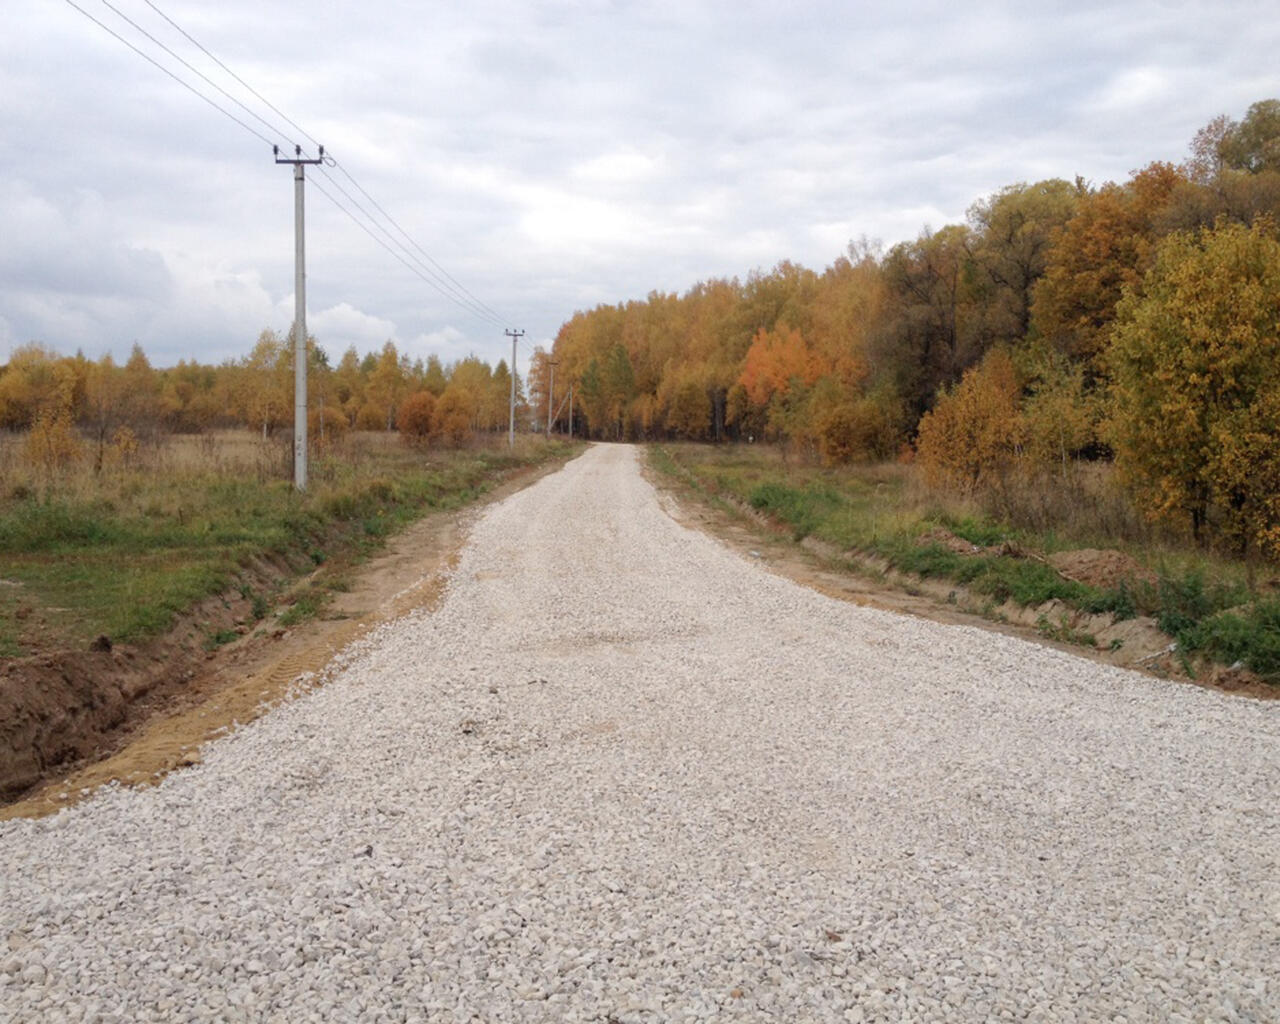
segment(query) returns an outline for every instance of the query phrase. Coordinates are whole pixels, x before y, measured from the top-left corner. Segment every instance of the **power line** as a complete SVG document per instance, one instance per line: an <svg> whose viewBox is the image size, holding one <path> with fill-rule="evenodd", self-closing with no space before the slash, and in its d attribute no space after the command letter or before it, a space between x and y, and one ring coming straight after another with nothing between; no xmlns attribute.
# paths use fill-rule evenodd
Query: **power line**
<svg viewBox="0 0 1280 1024"><path fill-rule="evenodd" d="M335 165L352 183L413 246L431 264L450 282L464 294L499 321L504 323L509 321L484 303L458 282L407 233L355 179L343 166L335 161Z"/></svg>
<svg viewBox="0 0 1280 1024"><path fill-rule="evenodd" d="M268 145L274 145L275 143L216 102L182 79L142 50L71 0L64 1L91 21L185 88Z"/></svg>
<svg viewBox="0 0 1280 1024"><path fill-rule="evenodd" d="M468 311L501 325L509 321L460 283L408 233L341 163L330 155L330 161L382 216L435 270L423 266L428 275L440 281L439 292ZM281 111L162 10L151 0L143 0L149 7L257 99L302 135L318 146L318 142L312 135ZM380 230L391 236L370 214L325 171L326 177ZM450 294L450 286L459 294ZM410 256L418 263L418 257Z"/></svg>
<svg viewBox="0 0 1280 1024"><path fill-rule="evenodd" d="M322 187L313 177L311 183L313 188L326 198L338 209L347 215L355 225L367 234L412 273L429 285L438 290L439 286L425 275L422 271L393 249L355 214L336 198ZM501 327L502 322L487 316L483 318Z"/></svg>
<svg viewBox="0 0 1280 1024"><path fill-rule="evenodd" d="M316 146L321 144L304 129L272 104L243 79L166 14L151 0L144 0L155 12L245 89L268 108Z"/></svg>
<svg viewBox="0 0 1280 1024"><path fill-rule="evenodd" d="M384 227L339 183L321 166L321 171L334 187L392 243L402 250L410 260L414 261L427 276L422 278L429 281L438 292L479 317L490 320L501 326L505 321L495 312L476 299L454 282L454 291L446 281L447 274L442 277L429 267ZM395 225L393 220L384 212L384 216ZM406 235L411 244L413 239ZM377 207L376 201L369 199Z"/></svg>
<svg viewBox="0 0 1280 1024"><path fill-rule="evenodd" d="M355 178L345 167L327 153L323 163L337 168L408 244L400 242L393 233L355 199L322 165L321 169L333 187L343 194L367 221L368 225L313 180L313 184L360 228L432 289L470 314L500 327L509 321L467 289L422 247ZM250 125L90 13L73 0L65 0L70 6L188 90L266 144L274 146L275 142ZM100 0L105 6L188 70L228 99L271 132L287 140L288 134L252 110L107 0ZM150 0L144 0L150 8L258 100L303 136L318 146L313 136L271 103ZM380 232L406 255L401 255L367 225Z"/></svg>
<svg viewBox="0 0 1280 1024"><path fill-rule="evenodd" d="M99 0L102 4L194 74L268 129L297 146L296 140L288 139L287 133L281 131L211 79L134 21L107 0Z"/></svg>

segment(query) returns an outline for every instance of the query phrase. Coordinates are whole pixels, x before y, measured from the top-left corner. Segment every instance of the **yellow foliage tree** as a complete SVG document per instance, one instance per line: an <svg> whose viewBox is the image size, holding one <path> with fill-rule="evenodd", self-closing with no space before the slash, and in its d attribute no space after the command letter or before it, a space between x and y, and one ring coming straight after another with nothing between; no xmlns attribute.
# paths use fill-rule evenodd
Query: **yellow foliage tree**
<svg viewBox="0 0 1280 1024"><path fill-rule="evenodd" d="M1068 360L1059 354L1042 347L1026 354L1022 367L1028 380L1029 395L1023 403L1022 410L1026 432L1025 440L1027 457L1036 465L1055 467L1061 475L1068 476L1076 455L1098 442L1102 409L1098 394L1087 387L1084 366Z"/></svg>
<svg viewBox="0 0 1280 1024"><path fill-rule="evenodd" d="M1016 368L1007 350L1001 347L991 350L979 365L967 371L957 385L942 394L933 409L922 418L919 425L917 448L919 462L929 483L970 493L981 487L1001 485L1007 477L1021 451L1026 431L1019 407L1021 389Z"/></svg>
<svg viewBox="0 0 1280 1024"><path fill-rule="evenodd" d="M1272 221L1262 217L1251 226L1221 221L1215 228L1169 235L1161 244L1141 297L1130 295L1120 306L1108 358L1113 380L1110 429L1119 467L1146 511L1155 518L1188 518L1195 538L1207 539L1206 527L1216 522L1225 540L1247 552L1255 544L1273 555L1280 554L1280 261L1280 244Z"/></svg>

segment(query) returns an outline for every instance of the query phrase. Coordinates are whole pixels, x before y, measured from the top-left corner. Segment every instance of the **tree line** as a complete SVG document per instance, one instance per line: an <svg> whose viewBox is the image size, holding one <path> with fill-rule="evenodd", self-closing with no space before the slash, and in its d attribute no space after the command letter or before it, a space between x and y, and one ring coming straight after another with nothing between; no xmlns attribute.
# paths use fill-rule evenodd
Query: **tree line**
<svg viewBox="0 0 1280 1024"><path fill-rule="evenodd" d="M784 260L767 273L699 282L682 295L651 292L646 298L577 312L560 328L551 353L536 352L531 377L541 380L553 360L559 378L576 382L584 432L605 439L777 440L831 461L917 457L931 482L964 490L997 489L1016 473L1066 471L1081 460L1113 460L1141 507L1154 516L1183 520L1200 537L1210 522L1234 543L1280 553L1280 186L1280 99L1255 102L1241 118L1218 117L1196 133L1185 161L1150 163L1119 183L1056 179L1010 185L972 204L963 223L930 229L885 251L862 240L820 273Z"/></svg>
<svg viewBox="0 0 1280 1024"><path fill-rule="evenodd" d="M17 348L0 372L0 428L28 432L39 462L49 463L72 457L86 441L98 469L111 446L128 448L173 433L197 433L214 428L249 427L265 439L292 428L294 412L294 347L291 339L265 329L247 356L215 366L184 360L169 368L155 368L137 343L124 363L117 364L110 353L92 361L82 354L63 356L36 342ZM351 346L334 366L313 337L308 339L309 433L321 442L338 438L351 429L388 431L400 428L414 441L458 444L477 433L507 429L511 376L505 360L493 367L473 355L445 366L435 354L422 361L399 352L393 341L362 356ZM518 412L528 417L523 385L517 377Z"/></svg>

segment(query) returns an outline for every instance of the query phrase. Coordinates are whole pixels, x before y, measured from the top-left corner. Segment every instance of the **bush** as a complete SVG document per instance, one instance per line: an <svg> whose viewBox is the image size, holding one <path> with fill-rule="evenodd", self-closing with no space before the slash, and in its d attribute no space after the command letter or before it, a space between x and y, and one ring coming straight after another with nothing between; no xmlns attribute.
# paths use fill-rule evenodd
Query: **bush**
<svg viewBox="0 0 1280 1024"><path fill-rule="evenodd" d="M829 464L844 464L860 459L883 459L895 452L901 439L895 409L881 397L868 397L841 402L823 416L817 426L818 444L824 460Z"/></svg>
<svg viewBox="0 0 1280 1024"><path fill-rule="evenodd" d="M344 414L340 410L327 405L322 409L312 410L308 418L308 427L309 439L315 443L331 443L343 437L349 429L349 424Z"/></svg>
<svg viewBox="0 0 1280 1024"><path fill-rule="evenodd" d="M359 409L356 418L356 429L364 431L385 431L387 427L387 412L385 407L372 403L367 403Z"/></svg>
<svg viewBox="0 0 1280 1024"><path fill-rule="evenodd" d="M451 387L445 391L436 402L433 420L433 432L455 446L462 444L470 435L471 410L466 398Z"/></svg>
<svg viewBox="0 0 1280 1024"><path fill-rule="evenodd" d="M1280 600L1271 599L1257 602L1245 611L1228 611L1219 613L1182 631L1178 638L1180 646L1187 652L1198 652L1226 664L1241 663L1271 682L1280 681Z"/></svg>
<svg viewBox="0 0 1280 1024"><path fill-rule="evenodd" d="M397 413L397 427L405 443L417 445L425 445L436 436L436 398L429 391L419 391L405 399L400 406Z"/></svg>
<svg viewBox="0 0 1280 1024"><path fill-rule="evenodd" d="M1025 428L1019 408L1021 390L1015 367L1008 353L1001 349L993 349L980 365L966 372L956 388L942 394L934 408L921 419L918 429L918 459L929 484L971 493L979 487L1002 483L1012 468L1024 438Z"/></svg>

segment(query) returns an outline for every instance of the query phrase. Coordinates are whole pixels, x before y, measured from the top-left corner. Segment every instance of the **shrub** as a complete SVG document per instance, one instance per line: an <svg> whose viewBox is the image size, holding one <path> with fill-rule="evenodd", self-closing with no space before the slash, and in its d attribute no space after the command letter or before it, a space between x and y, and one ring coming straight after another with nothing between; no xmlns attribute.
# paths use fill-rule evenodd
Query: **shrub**
<svg viewBox="0 0 1280 1024"><path fill-rule="evenodd" d="M368 431L385 431L387 427L387 413L385 407L371 402L362 405L357 414L355 426L357 430Z"/></svg>
<svg viewBox="0 0 1280 1024"><path fill-rule="evenodd" d="M1241 663L1270 682L1280 680L1280 599L1258 601L1246 610L1221 612L1183 630L1178 637L1180 645L1188 652L1199 652L1226 664Z"/></svg>
<svg viewBox="0 0 1280 1024"><path fill-rule="evenodd" d="M338 409L331 406L327 406L322 409L312 410L308 418L308 431L310 440L317 443L330 443L343 437L349 429L349 424L344 414Z"/></svg>
<svg viewBox="0 0 1280 1024"><path fill-rule="evenodd" d="M918 431L918 457L927 481L934 486L943 486L971 493L980 486L1001 483L1011 468L1022 443L1025 429L1019 409L1020 387L1013 361L1004 349L993 349L980 365L966 372L957 387L943 393L934 408L921 419Z"/></svg>
<svg viewBox="0 0 1280 1024"><path fill-rule="evenodd" d="M414 393L402 402L397 413L397 427L404 441L410 444L425 445L437 434L435 416L436 400L434 395L425 390Z"/></svg>

